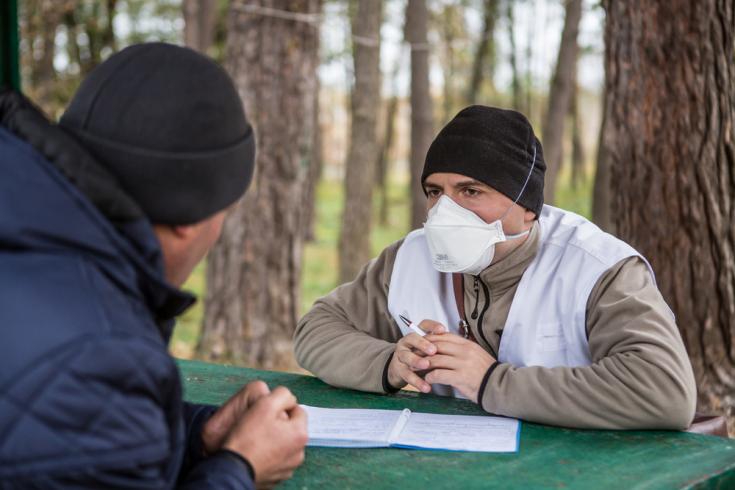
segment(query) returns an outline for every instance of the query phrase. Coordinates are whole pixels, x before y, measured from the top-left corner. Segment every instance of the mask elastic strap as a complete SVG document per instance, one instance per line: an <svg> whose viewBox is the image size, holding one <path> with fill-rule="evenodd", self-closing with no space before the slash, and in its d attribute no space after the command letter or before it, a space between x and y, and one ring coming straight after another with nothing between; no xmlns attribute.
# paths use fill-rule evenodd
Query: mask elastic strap
<svg viewBox="0 0 735 490"><path fill-rule="evenodd" d="M527 230L518 234L512 235L506 235L506 240L511 240L523 237L524 236L529 234L531 230Z"/></svg>
<svg viewBox="0 0 735 490"><path fill-rule="evenodd" d="M501 221L507 216L510 211L517 203L520 199L532 175L533 170L535 166L536 152L536 145L534 140L533 155L532 164L528 175L517 197L513 203L506 211L499 220ZM523 236L526 232L519 235L508 236L509 239L518 237Z"/></svg>

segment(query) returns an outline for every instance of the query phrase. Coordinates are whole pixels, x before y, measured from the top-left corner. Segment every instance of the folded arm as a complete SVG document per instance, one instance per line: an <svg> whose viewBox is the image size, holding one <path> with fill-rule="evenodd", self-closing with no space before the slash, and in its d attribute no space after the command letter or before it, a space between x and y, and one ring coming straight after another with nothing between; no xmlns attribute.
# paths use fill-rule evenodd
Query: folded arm
<svg viewBox="0 0 735 490"><path fill-rule="evenodd" d="M690 362L674 319L643 261L637 257L622 261L608 271L598 282L589 298L587 306L587 327L589 346L593 363L586 367L515 367L502 363L494 369L481 396L481 407L490 412L553 425L583 428L618 429L684 429L691 423L696 403L696 386Z"/></svg>

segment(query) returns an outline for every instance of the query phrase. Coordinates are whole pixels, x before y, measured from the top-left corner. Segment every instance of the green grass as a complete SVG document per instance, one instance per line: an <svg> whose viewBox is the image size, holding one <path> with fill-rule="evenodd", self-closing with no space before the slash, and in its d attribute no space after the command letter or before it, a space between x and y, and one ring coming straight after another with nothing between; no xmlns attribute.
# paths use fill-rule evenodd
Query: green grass
<svg viewBox="0 0 735 490"><path fill-rule="evenodd" d="M592 203L594 183L594 169L587 168L585 174L576 187L572 186L570 176L569 165L566 165L560 174L556 190L556 206L560 208L574 212L590 219L592 215Z"/></svg>
<svg viewBox="0 0 735 490"><path fill-rule="evenodd" d="M171 351L176 357L185 358L192 358L196 347L201 329L201 323L203 316L203 297L205 290L205 271L206 261L202 261L195 269L190 277L182 288L195 294L198 298L197 302L178 319L171 342Z"/></svg>
<svg viewBox="0 0 735 490"><path fill-rule="evenodd" d="M303 255L300 305L302 314L308 310L316 299L328 293L337 285L338 271L338 261L337 248L343 203L343 187L341 182L324 180L317 187L317 217L315 225L315 241L306 244ZM409 216L408 181L404 178L392 180L388 188L389 204L388 222L384 225L377 223L379 194L374 194L374 224L371 231L371 245L374 257L386 246L404 236L408 230ZM174 355L185 358L192 357L199 336L203 311L202 301L205 288L205 264L203 261L196 269L184 287L198 296L200 300L178 320L171 346ZM567 172L562 171L557 191L557 205L587 217L591 216L592 176L591 170L576 189L571 186Z"/></svg>

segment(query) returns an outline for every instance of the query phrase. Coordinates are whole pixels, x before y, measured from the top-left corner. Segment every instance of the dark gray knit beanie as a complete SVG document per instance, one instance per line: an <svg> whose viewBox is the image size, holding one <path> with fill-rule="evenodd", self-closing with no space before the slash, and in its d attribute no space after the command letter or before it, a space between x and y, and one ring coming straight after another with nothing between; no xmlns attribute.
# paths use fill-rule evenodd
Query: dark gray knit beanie
<svg viewBox="0 0 735 490"><path fill-rule="evenodd" d="M131 46L110 57L86 77L60 121L60 126L75 136L119 181L122 187L135 199L152 222L166 224L191 224L202 220L232 204L246 191L253 173L255 144L253 132L246 118L238 93L226 72L212 60L190 49L163 43L145 43Z"/></svg>
<svg viewBox="0 0 735 490"><path fill-rule="evenodd" d="M538 216L543 205L544 176L546 168L542 147L526 117L516 111L476 105L463 109L440 131L428 150L421 179L423 183L430 174L440 172L458 173L481 181L515 201Z"/></svg>

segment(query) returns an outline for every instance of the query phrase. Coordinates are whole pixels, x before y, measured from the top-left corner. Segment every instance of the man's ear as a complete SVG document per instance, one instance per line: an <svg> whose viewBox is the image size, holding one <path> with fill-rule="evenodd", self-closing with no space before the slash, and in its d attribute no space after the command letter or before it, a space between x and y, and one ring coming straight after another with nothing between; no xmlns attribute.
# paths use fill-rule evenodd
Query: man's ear
<svg viewBox="0 0 735 490"><path fill-rule="evenodd" d="M531 222L536 220L536 215L533 211L527 210L525 210L524 217L524 221L527 223Z"/></svg>
<svg viewBox="0 0 735 490"><path fill-rule="evenodd" d="M187 239L191 237L196 231L197 225L167 225L166 227L171 234L178 239Z"/></svg>
<svg viewBox="0 0 735 490"><path fill-rule="evenodd" d="M167 250L173 250L178 248L183 243L187 243L189 238L195 233L195 225L180 225L154 224L154 230L162 246Z"/></svg>

